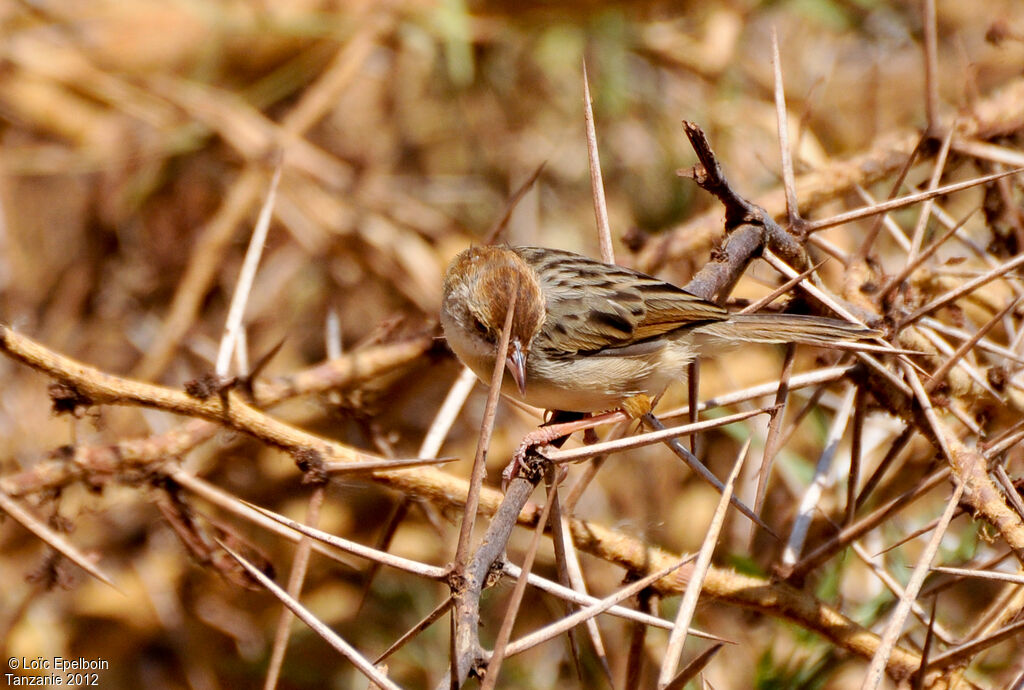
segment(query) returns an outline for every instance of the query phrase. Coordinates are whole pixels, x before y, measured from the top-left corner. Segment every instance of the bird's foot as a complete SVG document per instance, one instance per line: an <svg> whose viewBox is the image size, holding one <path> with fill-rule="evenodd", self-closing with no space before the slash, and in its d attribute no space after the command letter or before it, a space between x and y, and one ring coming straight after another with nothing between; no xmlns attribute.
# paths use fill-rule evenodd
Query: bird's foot
<svg viewBox="0 0 1024 690"><path fill-rule="evenodd" d="M539 427L525 436L520 443L513 455L509 463L502 472L502 491L506 490L510 482L519 474L520 470L529 470L528 457L531 453L537 453L538 449L559 439L567 437L580 428L589 428L585 426L581 427L580 422L590 421L586 419L581 419L570 422L558 423Z"/></svg>
<svg viewBox="0 0 1024 690"><path fill-rule="evenodd" d="M625 419L626 415L619 411L608 412L593 416L588 415L580 417L575 414L556 411L551 422L532 431L523 438L502 474L502 490L504 491L512 480L517 476L520 470L529 468L529 454L536 454L537 449L550 444L560 446L572 433L593 428L600 425ZM556 421L570 415L577 417L569 421Z"/></svg>

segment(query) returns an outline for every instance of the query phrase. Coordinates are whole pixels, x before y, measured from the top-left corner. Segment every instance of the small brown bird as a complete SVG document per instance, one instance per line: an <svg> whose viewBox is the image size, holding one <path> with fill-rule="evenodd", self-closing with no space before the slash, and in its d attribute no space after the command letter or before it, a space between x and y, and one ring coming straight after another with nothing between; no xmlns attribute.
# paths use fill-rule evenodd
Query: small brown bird
<svg viewBox="0 0 1024 690"><path fill-rule="evenodd" d="M462 251L451 263L445 277L441 321L450 349L485 382L489 381L498 355L504 359L510 376L504 379L502 391L533 406L553 410L593 412L615 409L636 395L660 395L670 383L684 379L687 366L694 358L744 343L777 343L798 342L824 345L876 335L874 331L836 319L790 314L733 314L674 285L630 269L593 260L574 253L549 248L481 246ZM509 305L515 304L507 353L497 351Z"/></svg>

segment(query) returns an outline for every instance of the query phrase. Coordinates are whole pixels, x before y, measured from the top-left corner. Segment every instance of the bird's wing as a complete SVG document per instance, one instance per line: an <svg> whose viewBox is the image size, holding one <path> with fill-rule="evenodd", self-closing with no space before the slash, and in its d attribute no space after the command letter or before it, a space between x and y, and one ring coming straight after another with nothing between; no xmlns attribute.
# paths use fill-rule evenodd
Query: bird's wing
<svg viewBox="0 0 1024 690"><path fill-rule="evenodd" d="M719 306L695 296L674 285L627 268L606 264L570 252L536 247L519 247L514 250L537 272L547 303L548 317L535 344L552 353L594 352L631 345L683 327L725 319L728 313Z"/></svg>

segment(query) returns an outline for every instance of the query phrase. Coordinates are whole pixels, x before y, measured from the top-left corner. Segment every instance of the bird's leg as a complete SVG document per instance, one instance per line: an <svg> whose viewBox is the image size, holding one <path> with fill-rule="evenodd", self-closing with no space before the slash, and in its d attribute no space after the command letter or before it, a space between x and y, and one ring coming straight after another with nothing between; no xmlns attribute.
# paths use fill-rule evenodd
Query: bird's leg
<svg viewBox="0 0 1024 690"><path fill-rule="evenodd" d="M642 420L647 414L651 414L655 403L650 396L642 393L630 397L623 400L620 406L622 410L633 420Z"/></svg>
<svg viewBox="0 0 1024 690"><path fill-rule="evenodd" d="M549 444L560 447L571 434L583 430L592 429L600 425L616 421L622 421L629 418L622 411L608 412L593 416L588 413L576 413L555 410L548 422L526 435L520 443L511 460L502 473L502 484L503 490L518 473L523 464L530 449Z"/></svg>
<svg viewBox="0 0 1024 690"><path fill-rule="evenodd" d="M537 434L531 445L540 445L549 444L559 448L567 441L570 435L581 428L593 428L588 426L580 427L580 424L591 417L590 413L555 410L551 412L551 417L530 435Z"/></svg>

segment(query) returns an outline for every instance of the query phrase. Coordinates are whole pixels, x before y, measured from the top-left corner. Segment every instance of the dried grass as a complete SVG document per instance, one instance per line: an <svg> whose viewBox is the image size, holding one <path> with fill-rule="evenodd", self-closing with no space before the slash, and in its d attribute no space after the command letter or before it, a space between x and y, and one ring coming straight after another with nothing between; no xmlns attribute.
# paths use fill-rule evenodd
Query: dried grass
<svg viewBox="0 0 1024 690"><path fill-rule="evenodd" d="M0 512L0 648L3 658L99 658L101 687L365 687L369 682L335 650L351 644L369 663L432 612L437 621L403 641L382 672L401 687L439 687L485 667L507 607L520 610L509 643L580 608L634 580L679 564L686 552L714 553L691 624L734 645L688 637L677 667L711 687L874 687L871 672L924 687L1010 687L1024 676L1018 620L1024 607L1019 585L948 571L927 576L929 564L1016 574L1024 560L1024 518L1019 511L1024 405L1021 181L1012 175L889 212L880 227L871 216L812 233L808 247L821 281L797 283L783 300L820 311L819 295L888 330L895 347L929 353L909 363L797 348L790 365L781 351L752 347L701 365L701 418L770 408L773 412L697 435L694 452L722 478L746 440L753 442L734 491L783 537L776 541L731 509L716 546L706 536L718 495L658 443L573 466L553 514L555 539L528 543L548 501L528 484L497 492L500 469L539 416L504 401L495 412L475 529L454 562L474 450L480 438L487 390L455 387L461 369L436 336L441 274L451 255L488 235L524 181L544 166L510 213L503 238L599 255L587 153L599 155L616 259L686 284L723 239L722 205L674 172L695 162L681 119L701 124L733 188L778 218L787 218L780 130L793 151L790 220L798 240L844 211L1021 166L1024 131L1024 8L1011 0L939 4L932 33L927 14L910 7L824 2L688 7L570 3L555 11L539 6L397 3L17 3L0 1ZM670 630L602 615L569 645L555 640L503 659L494 687L654 687ZM246 303L240 336L247 356L225 376L212 373L248 242L277 165L282 173L270 230ZM510 535L507 557L579 590L572 606L529 586L515 608L508 576L500 582L479 540L484 527ZM628 601L671 622L693 570L686 564ZM298 533L249 504L408 560L375 563ZM275 576L336 639L286 619L249 567ZM790 277L755 261L732 295L754 301ZM456 463L394 470L358 463L437 456ZM594 102L595 149L585 133L582 65L585 58ZM785 100L779 130L771 31L777 31ZM686 398L671 390L658 409L662 420ZM758 497L758 466L767 455L775 460ZM449 643L449 616L473 639ZM733 393L767 382L754 399Z"/></svg>

